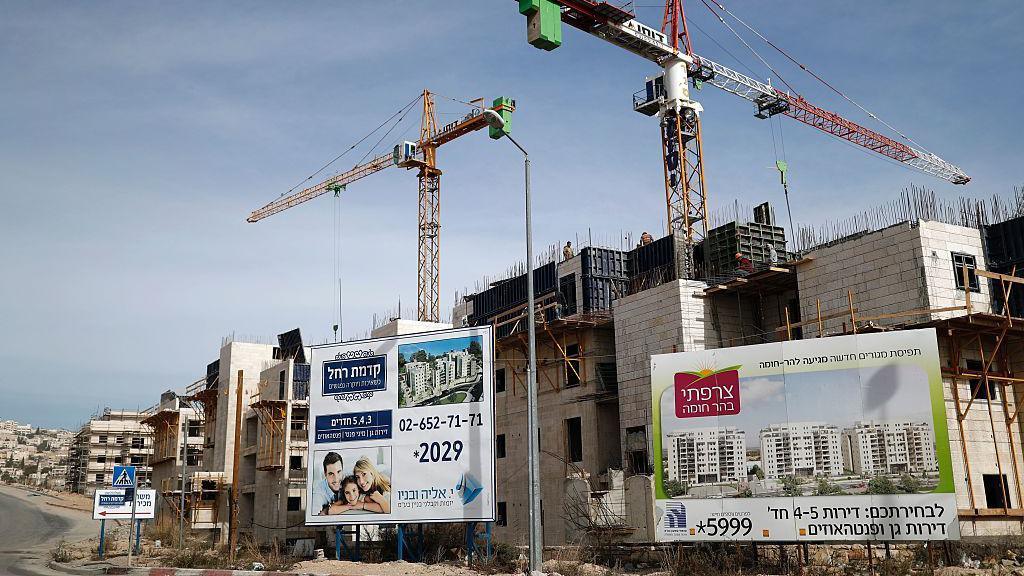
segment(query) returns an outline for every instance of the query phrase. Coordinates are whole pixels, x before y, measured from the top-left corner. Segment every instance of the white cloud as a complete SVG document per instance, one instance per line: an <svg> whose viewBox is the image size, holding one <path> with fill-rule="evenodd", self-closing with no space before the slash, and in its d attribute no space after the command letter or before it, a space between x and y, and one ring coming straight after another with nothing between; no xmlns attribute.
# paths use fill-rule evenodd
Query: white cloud
<svg viewBox="0 0 1024 576"><path fill-rule="evenodd" d="M761 402L770 403L785 401L785 388L783 379L759 378L741 380L741 402L744 407Z"/></svg>

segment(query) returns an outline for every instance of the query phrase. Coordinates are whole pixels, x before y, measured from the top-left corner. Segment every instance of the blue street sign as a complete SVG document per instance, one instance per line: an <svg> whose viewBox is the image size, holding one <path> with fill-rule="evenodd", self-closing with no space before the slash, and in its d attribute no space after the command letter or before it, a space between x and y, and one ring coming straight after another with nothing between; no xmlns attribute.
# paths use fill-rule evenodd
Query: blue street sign
<svg viewBox="0 0 1024 576"><path fill-rule="evenodd" d="M135 477L136 469L134 466L118 466L114 466L113 482L112 486L115 488L134 488L136 476Z"/></svg>

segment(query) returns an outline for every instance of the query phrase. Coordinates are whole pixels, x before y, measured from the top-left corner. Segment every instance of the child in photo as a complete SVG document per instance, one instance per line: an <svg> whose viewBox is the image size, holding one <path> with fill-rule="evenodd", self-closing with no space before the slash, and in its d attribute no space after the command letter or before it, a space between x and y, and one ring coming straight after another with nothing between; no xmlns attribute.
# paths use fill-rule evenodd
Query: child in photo
<svg viewBox="0 0 1024 576"><path fill-rule="evenodd" d="M365 510L363 501L363 497L360 491L356 477L352 475L344 477L341 483L341 488L339 492L339 500L331 504L329 514L338 514L353 511L361 511Z"/></svg>

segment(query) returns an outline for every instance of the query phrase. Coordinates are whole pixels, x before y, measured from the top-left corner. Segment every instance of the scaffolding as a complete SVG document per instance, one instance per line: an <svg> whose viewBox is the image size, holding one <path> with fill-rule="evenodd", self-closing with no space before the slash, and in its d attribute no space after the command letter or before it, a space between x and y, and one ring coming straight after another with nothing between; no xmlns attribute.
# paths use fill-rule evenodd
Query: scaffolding
<svg viewBox="0 0 1024 576"><path fill-rule="evenodd" d="M287 409L287 401L279 399L260 399L250 405L257 415L258 420L256 469L261 471L278 470L284 468L286 458L288 429L286 431Z"/></svg>
<svg viewBox="0 0 1024 576"><path fill-rule="evenodd" d="M561 305L557 293L552 293L536 299L535 318L538 350L550 348L553 357L539 357L537 361L538 378L544 376L544 382L553 392L559 392L569 383L585 386L595 380L600 392L607 393L614 397L617 390L614 379L606 373L599 373L597 380L590 377L584 359L587 353L586 333L592 329L611 326L612 318L611 311L581 312L566 316L560 314ZM528 357L528 304L524 304L496 316L489 322L494 328L496 353L512 374L512 394L518 396L520 385L525 395L526 383L521 381L519 372L525 373L525 367ZM517 353L524 365L520 372L511 365L513 352ZM570 355L567 342L570 336L574 338L578 351ZM551 371L562 376L552 378Z"/></svg>
<svg viewBox="0 0 1024 576"><path fill-rule="evenodd" d="M150 465L152 466L178 457L179 449L178 442L180 430L180 414L178 409L159 409L156 413L141 421L149 426L153 429L153 452L150 458Z"/></svg>

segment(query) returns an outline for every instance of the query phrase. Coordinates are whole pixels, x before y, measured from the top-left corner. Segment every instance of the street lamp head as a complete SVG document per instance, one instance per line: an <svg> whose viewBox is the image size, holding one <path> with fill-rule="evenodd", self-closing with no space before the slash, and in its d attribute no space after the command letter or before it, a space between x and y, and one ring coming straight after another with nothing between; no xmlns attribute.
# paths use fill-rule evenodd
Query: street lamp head
<svg viewBox="0 0 1024 576"><path fill-rule="evenodd" d="M501 115L492 109L488 109L483 112L484 119L489 126L498 130L504 129L505 122Z"/></svg>

